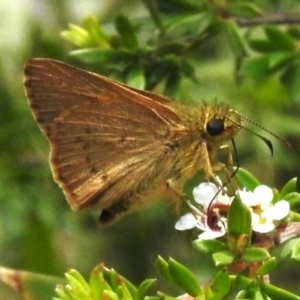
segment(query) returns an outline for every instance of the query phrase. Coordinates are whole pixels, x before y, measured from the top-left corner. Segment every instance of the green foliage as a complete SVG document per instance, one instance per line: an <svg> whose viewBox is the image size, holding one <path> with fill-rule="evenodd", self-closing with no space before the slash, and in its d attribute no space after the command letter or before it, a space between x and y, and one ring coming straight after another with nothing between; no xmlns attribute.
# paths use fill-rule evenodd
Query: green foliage
<svg viewBox="0 0 300 300"><path fill-rule="evenodd" d="M60 285L56 287L56 293L58 297L53 299L67 300L76 299L86 300L117 299L139 300L145 299L149 289L156 281L148 279L144 281L137 287L113 270L107 269L102 265L95 267L88 282L84 279L80 273L75 270L72 270L66 273L67 285Z"/></svg>

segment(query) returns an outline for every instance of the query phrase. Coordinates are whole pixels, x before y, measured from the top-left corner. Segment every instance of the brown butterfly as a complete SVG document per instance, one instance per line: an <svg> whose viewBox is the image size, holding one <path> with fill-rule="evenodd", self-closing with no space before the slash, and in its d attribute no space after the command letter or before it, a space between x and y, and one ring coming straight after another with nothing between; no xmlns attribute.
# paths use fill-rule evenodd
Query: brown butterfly
<svg viewBox="0 0 300 300"><path fill-rule="evenodd" d="M208 105L203 103L181 104L159 95L135 89L101 76L81 70L57 61L46 59L30 59L25 66L25 77L24 82L28 101L38 124L49 140L50 146L50 162L54 178L63 190L71 207L75 210L94 205L102 209L100 223L108 223L127 212L135 210L154 199L168 197L175 191L180 191L186 180L194 176L197 171L203 170L206 179L215 179L215 172L229 167L218 162L217 156L224 143L234 137L241 126L241 116L227 106L218 104Z"/></svg>

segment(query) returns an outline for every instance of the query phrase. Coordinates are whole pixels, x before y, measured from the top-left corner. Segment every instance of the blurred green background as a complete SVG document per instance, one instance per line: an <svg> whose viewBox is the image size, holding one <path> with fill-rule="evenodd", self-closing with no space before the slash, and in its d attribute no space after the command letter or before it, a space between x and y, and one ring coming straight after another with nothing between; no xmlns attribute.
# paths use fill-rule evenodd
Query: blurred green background
<svg viewBox="0 0 300 300"><path fill-rule="evenodd" d="M66 29L69 23L79 24L87 14L94 14L101 24L108 24L120 12L131 18L139 18L149 14L140 0L112 0L108 1L92 0L85 1L35 0L22 0L8 1L0 0L1 19L0 52L0 233L0 265L12 268L60 276L71 267L87 275L96 264L103 262L137 284L146 277L157 277L154 262L158 254L166 257L171 256L195 270L199 270L209 276L212 264L207 258L194 251L190 242L190 233L179 233L174 230L174 225L178 216L172 208L165 204L160 204L129 216L109 227L101 228L97 225L98 211L85 211L73 213L68 206L60 189L53 181L48 162L48 147L47 142L35 123L26 101L22 84L22 73L24 61L32 57L44 57L56 59L76 65L79 62L67 55L74 48L59 37L60 32ZM299 175L299 150L300 134L299 117L300 113L299 102L290 100L287 91L280 85L276 76L264 78L259 82L248 80L237 86L233 74L234 69L233 58L227 44L223 40L213 41L201 47L202 60L196 65L198 84L183 78L178 98L185 99L213 101L216 97L219 101L227 103L242 114L290 141L292 148L287 148L280 142L271 138L275 149L274 157L271 157L268 149L257 137L245 131L241 131L236 139L240 165L252 172L263 183L279 188L289 179ZM277 274L273 274L274 283L300 294L300 289L293 274L300 265L283 263ZM300 11L299 1L286 1L279 8L286 12ZM0 290L1 299L17 299L19 298L1 283ZM267 11L277 1L261 1ZM157 283L159 289L172 289L161 280ZM254 127L254 131L268 137L268 134ZM80 62L82 68L89 68Z"/></svg>

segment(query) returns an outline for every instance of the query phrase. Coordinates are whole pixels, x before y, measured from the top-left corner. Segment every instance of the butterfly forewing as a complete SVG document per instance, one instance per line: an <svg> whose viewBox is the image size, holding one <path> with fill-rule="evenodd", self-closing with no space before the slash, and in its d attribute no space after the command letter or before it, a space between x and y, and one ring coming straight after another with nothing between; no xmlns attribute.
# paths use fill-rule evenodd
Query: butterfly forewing
<svg viewBox="0 0 300 300"><path fill-rule="evenodd" d="M25 65L25 83L26 91L29 102L37 121L49 139L51 150L50 158L55 178L63 189L69 202L73 209L78 209L96 202L101 198L98 204L101 208L107 208L120 199L130 197L134 189L138 188L144 177L155 176L155 165L160 163L163 158L167 160L165 144L168 140L170 126L175 127L180 122L179 118L168 105L169 99L155 95L150 99L151 93L141 92L131 89L100 76L77 69L59 62L45 59L32 59Z"/></svg>

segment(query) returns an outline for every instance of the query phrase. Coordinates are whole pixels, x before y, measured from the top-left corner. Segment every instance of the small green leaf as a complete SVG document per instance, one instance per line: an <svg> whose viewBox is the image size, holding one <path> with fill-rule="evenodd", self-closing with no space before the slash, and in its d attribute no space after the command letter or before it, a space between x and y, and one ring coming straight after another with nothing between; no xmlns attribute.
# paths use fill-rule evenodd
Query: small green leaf
<svg viewBox="0 0 300 300"><path fill-rule="evenodd" d="M70 54L78 59L86 63L97 65L98 63L99 65L106 64L120 64L120 61L125 60L129 60L132 58L132 54L125 51L123 51L112 49L89 48L88 48L84 48L86 49L81 49L72 51Z"/></svg>
<svg viewBox="0 0 300 300"><path fill-rule="evenodd" d="M146 296L148 292L149 289L153 286L156 281L156 279L146 279L148 280L144 280L139 286L137 290L137 295L136 299L139 300L143 300Z"/></svg>
<svg viewBox="0 0 300 300"><path fill-rule="evenodd" d="M65 275L70 285L75 289L79 289L79 288L83 290L87 290L89 289L89 285L85 279L83 277L77 270L72 269L67 273Z"/></svg>
<svg viewBox="0 0 300 300"><path fill-rule="evenodd" d="M177 95L178 92L181 79L181 76L179 70L176 68L174 68L173 71L170 71L167 77L166 83L165 86L165 90L164 94L171 98L175 99Z"/></svg>
<svg viewBox="0 0 300 300"><path fill-rule="evenodd" d="M251 214L248 207L243 204L239 196L237 194L233 200L228 213L228 232L229 236L236 238L234 239L239 239L240 237L245 235L249 237L251 236L251 230L252 232L251 223Z"/></svg>
<svg viewBox="0 0 300 300"><path fill-rule="evenodd" d="M94 16L90 15L88 15L84 18L83 22L83 26L89 33L89 35L94 44L102 48L108 48L110 47L109 36L101 29L100 25Z"/></svg>
<svg viewBox="0 0 300 300"><path fill-rule="evenodd" d="M180 66L180 70L184 76L190 79L194 82L197 83L197 79L195 69L191 62L188 62L187 60L183 60Z"/></svg>
<svg viewBox="0 0 300 300"><path fill-rule="evenodd" d="M4 267L0 267L0 280L7 285L13 289L25 300L29 300L50 299L55 295L54 291L55 287L59 284L65 284L66 280L63 278L49 276L41 274L28 272L9 269Z"/></svg>
<svg viewBox="0 0 300 300"><path fill-rule="evenodd" d="M300 203L300 194L296 192L291 192L293 193L290 193L284 196L283 199L284 200L288 201L291 206L294 206Z"/></svg>
<svg viewBox="0 0 300 300"><path fill-rule="evenodd" d="M117 293L114 292L109 290L106 290L103 292L102 299L116 300L120 300Z"/></svg>
<svg viewBox="0 0 300 300"><path fill-rule="evenodd" d="M128 299L128 300L132 299L136 299L137 297L137 291L135 288L133 291L132 286L128 285L128 282L126 282L125 278L121 278L124 279L121 281L119 286L117 292L119 296L119 299Z"/></svg>
<svg viewBox="0 0 300 300"><path fill-rule="evenodd" d="M177 16L171 18L167 27L167 34L169 38L171 37L175 38L177 37L189 35L191 33L191 29L193 29L193 35L196 36L201 34L211 25L212 21L212 18L210 13L204 12L205 13L195 14L183 15L181 14Z"/></svg>
<svg viewBox="0 0 300 300"><path fill-rule="evenodd" d="M273 46L273 50L294 51L296 47L296 44L294 40L290 37L288 33L286 33L281 30L276 26L266 26L265 28L265 32L268 39L272 45Z"/></svg>
<svg viewBox="0 0 300 300"><path fill-rule="evenodd" d="M223 21L222 25L225 31L226 37L230 47L236 57L239 58L246 56L247 53L246 48L244 41L241 36L238 28L234 22L230 20Z"/></svg>
<svg viewBox="0 0 300 300"><path fill-rule="evenodd" d="M207 253L212 254L226 249L227 247L224 243L217 240L194 240L193 243L194 247L204 253Z"/></svg>
<svg viewBox="0 0 300 300"><path fill-rule="evenodd" d="M300 39L300 31L298 27L294 26L295 27L288 27L287 30L288 34L293 38L299 41Z"/></svg>
<svg viewBox="0 0 300 300"><path fill-rule="evenodd" d="M177 299L179 298L173 297L162 292L158 291L157 293L159 296L159 300L179 300Z"/></svg>
<svg viewBox="0 0 300 300"><path fill-rule="evenodd" d="M197 280L191 271L181 264L174 260L174 259L170 258L169 263L169 271L175 283L187 293L192 296L196 297L202 295L202 291L199 284Z"/></svg>
<svg viewBox="0 0 300 300"><path fill-rule="evenodd" d="M291 254L293 250L293 246L294 248L299 242L300 244L300 238L293 238L295 239L291 239L284 243L281 247L281 251L279 252L280 256L280 260L284 260L288 258Z"/></svg>
<svg viewBox="0 0 300 300"><path fill-rule="evenodd" d="M155 264L156 264L156 266L161 275L163 276L165 280L172 284L176 284L175 283L169 271L169 269L168 262L164 260L161 256L158 256L158 257Z"/></svg>
<svg viewBox="0 0 300 300"><path fill-rule="evenodd" d="M297 243L293 246L291 254L291 258L297 261L300 261L300 243L298 240L298 243Z"/></svg>
<svg viewBox="0 0 300 300"><path fill-rule="evenodd" d="M123 292L126 292L126 294L130 294L132 298L136 298L137 294L137 289L129 280L122 276L116 273L120 287L121 285L123 289Z"/></svg>
<svg viewBox="0 0 300 300"><path fill-rule="evenodd" d="M269 68L272 69L277 69L285 65L290 60L294 58L290 52L282 51L276 51L278 52L273 52L269 54L268 53L269 63Z"/></svg>
<svg viewBox="0 0 300 300"><path fill-rule="evenodd" d="M229 251L225 250L226 251L220 251L222 252L215 253L212 255L214 262L216 266L225 266L230 264L234 261L235 257L233 253Z"/></svg>
<svg viewBox="0 0 300 300"><path fill-rule="evenodd" d="M270 257L272 258L267 259L264 263L260 268L256 270L256 274L262 276L270 273L276 268L277 262L275 257Z"/></svg>
<svg viewBox="0 0 300 300"><path fill-rule="evenodd" d="M250 263L257 262L261 262L266 260L270 258L270 256L269 252L262 248L254 247L247 247L242 255L242 259L246 262Z"/></svg>
<svg viewBox="0 0 300 300"><path fill-rule="evenodd" d="M300 300L300 296L298 296L287 291L279 288L276 286L269 284L261 282L261 286L260 287L262 291L263 292L272 299L281 300Z"/></svg>
<svg viewBox="0 0 300 300"><path fill-rule="evenodd" d="M293 64L288 67L282 75L281 78L282 83L287 87L287 89L289 96L291 100L299 102L300 100L300 65L298 64Z"/></svg>
<svg viewBox="0 0 300 300"><path fill-rule="evenodd" d="M270 73L269 66L269 60L267 56L259 56L261 57L248 58L244 60L239 72L240 75L246 77L260 78Z"/></svg>
<svg viewBox="0 0 300 300"><path fill-rule="evenodd" d="M226 295L227 295L231 287L231 284L229 274L225 270L221 270L210 282L208 287L205 290L205 299L210 300L220 300L224 299Z"/></svg>
<svg viewBox="0 0 300 300"><path fill-rule="evenodd" d="M242 168L239 168L238 171L235 176L236 179L240 185L240 186L245 187L250 191L254 191L255 188L260 185L260 182L248 171Z"/></svg>
<svg viewBox="0 0 300 300"><path fill-rule="evenodd" d="M146 300L161 300L161 297L157 296L147 296L143 299ZM177 300L179 299L175 298L170 297L170 298L167 299ZM166 299L165 297L164 299Z"/></svg>
<svg viewBox="0 0 300 300"><path fill-rule="evenodd" d="M163 1L156 1L158 7L160 12L166 14L187 14L185 13L193 14L197 12L201 9L202 3L202 1L186 0L165 0ZM149 2L152 0L142 0L145 2Z"/></svg>
<svg viewBox="0 0 300 300"><path fill-rule="evenodd" d="M238 276L231 278L233 279L232 286L233 290L237 291L246 290L253 282L253 280L243 276L239 275L236 275Z"/></svg>
<svg viewBox="0 0 300 300"><path fill-rule="evenodd" d="M120 283L119 279L119 275L113 270L107 269L109 268L104 268L103 271L103 276L105 280L109 285L112 291L116 292Z"/></svg>
<svg viewBox="0 0 300 300"><path fill-rule="evenodd" d="M271 43L267 40L263 39L253 38L248 41L248 43L252 50L259 52L266 53L272 52L273 51L273 47Z"/></svg>
<svg viewBox="0 0 300 300"><path fill-rule="evenodd" d="M122 39L123 43L123 45L127 48L131 50L133 50L137 49L139 45L138 41L134 28L131 23L129 19L123 15L120 15L116 17L115 21L115 25L118 32Z"/></svg>
<svg viewBox="0 0 300 300"><path fill-rule="evenodd" d="M238 17L248 18L252 18L264 15L260 8L256 5L245 1L245 2L234 3L230 3L228 6L228 10L230 14L230 15Z"/></svg>
<svg viewBox="0 0 300 300"><path fill-rule="evenodd" d="M89 282L92 299L98 299L96 298L100 296L98 295L102 295L104 289L108 287L105 282L102 274L103 266L104 268L103 264L100 264L94 268L91 274Z"/></svg>
<svg viewBox="0 0 300 300"><path fill-rule="evenodd" d="M297 177L293 177L295 178L290 179L284 186L280 192L279 197L279 199L285 199L285 196L291 193L296 191L297 183Z"/></svg>
<svg viewBox="0 0 300 300"><path fill-rule="evenodd" d="M126 79L126 83L131 87L143 90L145 87L145 79L144 74L142 68L137 65L132 69L130 71L128 75L127 73Z"/></svg>
<svg viewBox="0 0 300 300"><path fill-rule="evenodd" d="M67 30L65 30L60 33L60 36L64 39L73 44L79 47L90 47L94 46L94 45L87 30L77 25L71 24L68 25L69 29Z"/></svg>

